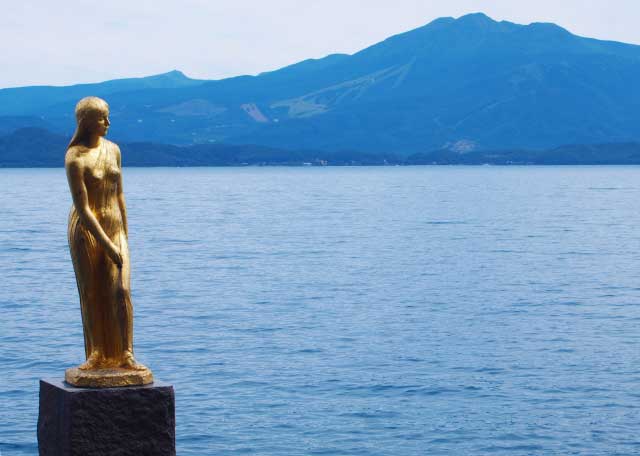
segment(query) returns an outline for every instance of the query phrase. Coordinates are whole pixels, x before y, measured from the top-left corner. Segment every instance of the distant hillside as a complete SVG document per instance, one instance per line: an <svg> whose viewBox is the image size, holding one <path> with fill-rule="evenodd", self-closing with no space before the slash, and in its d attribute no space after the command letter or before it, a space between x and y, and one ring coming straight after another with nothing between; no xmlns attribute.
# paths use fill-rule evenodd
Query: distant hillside
<svg viewBox="0 0 640 456"><path fill-rule="evenodd" d="M350 150L338 151L304 150L290 150L251 145L204 144L188 146L180 146L150 143L119 143L123 153L123 166L155 166L208 166L289 165L293 166L308 165L472 165L492 164L499 165L545 165L640 164L640 143L621 143L590 145L573 145L543 150L508 149L504 150L468 150L458 144L449 148L414 154L407 157L387 153L383 154ZM68 138L37 128L25 128L0 137L0 167L62 167Z"/></svg>
<svg viewBox="0 0 640 456"><path fill-rule="evenodd" d="M619 143L588 145L568 145L551 149L535 150L514 149L500 150L477 150L466 153L446 149L414 154L403 160L403 164L422 165L481 165L485 164L500 165L640 165L640 142L636 143Z"/></svg>
<svg viewBox="0 0 640 456"><path fill-rule="evenodd" d="M258 165L321 165L330 163L334 165L377 165L388 164L387 160L396 160L391 156L353 151L331 152L307 150L287 150L251 145L206 144L187 146L182 146L148 143L119 143L122 153L123 166L140 166L144 167L163 166L175 167L184 166L235 166ZM0 136L0 168L15 167L64 167L64 157L69 138L61 136L39 128L24 128L5 136Z"/></svg>

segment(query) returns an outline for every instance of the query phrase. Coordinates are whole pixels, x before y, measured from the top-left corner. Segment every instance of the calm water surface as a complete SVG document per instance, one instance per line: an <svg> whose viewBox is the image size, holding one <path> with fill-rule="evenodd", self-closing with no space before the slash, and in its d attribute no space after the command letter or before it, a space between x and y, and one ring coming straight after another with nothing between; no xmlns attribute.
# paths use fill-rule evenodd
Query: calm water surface
<svg viewBox="0 0 640 456"><path fill-rule="evenodd" d="M640 167L409 167L379 168L126 169L124 178L129 210L137 355L162 380L176 385L177 441L179 455L561 455L631 455L640 453ZM0 450L3 456L37 454L36 434L38 378L63 376L64 369L83 361L83 343L77 290L65 238L70 199L63 170L0 170Z"/></svg>

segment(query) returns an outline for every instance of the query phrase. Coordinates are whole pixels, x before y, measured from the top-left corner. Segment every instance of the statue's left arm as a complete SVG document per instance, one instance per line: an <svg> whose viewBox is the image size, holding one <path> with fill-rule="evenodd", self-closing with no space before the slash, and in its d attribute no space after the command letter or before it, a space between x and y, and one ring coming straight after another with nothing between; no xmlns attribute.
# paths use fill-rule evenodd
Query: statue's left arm
<svg viewBox="0 0 640 456"><path fill-rule="evenodd" d="M118 188L117 193L118 204L120 209L125 234L128 239L128 229L127 214L122 181L121 153L119 147L115 144L115 150L117 163L120 170L118 183L117 188Z"/></svg>

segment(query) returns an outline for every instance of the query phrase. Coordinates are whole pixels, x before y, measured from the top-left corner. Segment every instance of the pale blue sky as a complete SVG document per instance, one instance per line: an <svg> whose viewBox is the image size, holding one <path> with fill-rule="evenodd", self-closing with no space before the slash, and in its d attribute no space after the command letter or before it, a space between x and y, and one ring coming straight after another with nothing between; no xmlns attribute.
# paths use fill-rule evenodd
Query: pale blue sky
<svg viewBox="0 0 640 456"><path fill-rule="evenodd" d="M308 58L318 58L334 52L352 53L392 35L421 26L438 17L462 15L482 11L495 19L527 24L539 21L556 23L580 35L640 44L640 0L305 0L108 0L104 1L72 0L3 0L0 4L0 88L39 84L62 85L155 74L178 69L195 78L217 79L242 74L253 74L274 69Z"/></svg>

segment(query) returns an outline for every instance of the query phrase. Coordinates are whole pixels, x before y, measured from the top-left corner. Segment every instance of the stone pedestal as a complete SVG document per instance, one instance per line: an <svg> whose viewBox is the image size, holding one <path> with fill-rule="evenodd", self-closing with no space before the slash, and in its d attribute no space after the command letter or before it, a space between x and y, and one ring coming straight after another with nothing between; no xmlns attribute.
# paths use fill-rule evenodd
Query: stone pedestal
<svg viewBox="0 0 640 456"><path fill-rule="evenodd" d="M143 386L92 389L74 387L60 380L41 380L38 429L39 455L44 456L175 456L175 404L173 387L159 382Z"/></svg>

